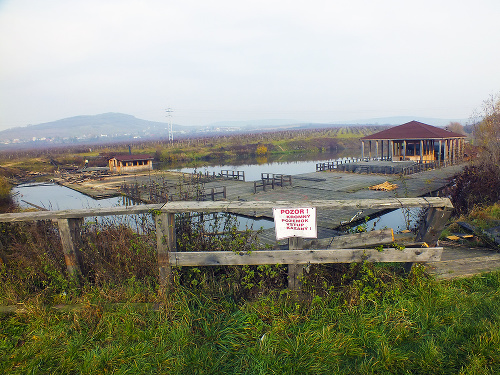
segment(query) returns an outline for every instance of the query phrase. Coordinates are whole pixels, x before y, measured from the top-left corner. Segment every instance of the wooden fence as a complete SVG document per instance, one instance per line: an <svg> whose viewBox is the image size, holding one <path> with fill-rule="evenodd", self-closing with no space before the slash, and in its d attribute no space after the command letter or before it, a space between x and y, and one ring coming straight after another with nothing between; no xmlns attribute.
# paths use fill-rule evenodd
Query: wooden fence
<svg viewBox="0 0 500 375"><path fill-rule="evenodd" d="M374 164L364 165L359 162L380 161L386 161L391 160L386 158L370 158L366 157L364 158L356 158L319 163L316 164L316 171L343 171L361 173L372 173L395 174L400 174L407 175L441 167L445 167L455 164L450 162L438 161L414 161L414 164L407 166L401 166L396 163L392 165L378 165Z"/></svg>
<svg viewBox="0 0 500 375"><path fill-rule="evenodd" d="M81 232L80 227L85 217L143 214L148 213L153 215L156 227L157 249L160 285L164 287L170 285L172 278L171 266L247 265L268 264L287 264L289 275L289 289L299 289L301 271L304 265L318 263L347 263L364 261L377 262L415 262L436 261L440 259L442 248L435 247L439 236L450 215L453 207L449 199L445 198L429 197L427 198L398 198L351 200L274 201L243 202L239 201L183 201L154 204L119 207L0 214L0 222L25 222L43 220L53 220L57 222L68 272L72 277L78 277L80 271L77 246ZM303 249L303 238L289 238L289 250L271 250L242 253L237 251L209 252L176 252L175 214L189 212L240 212L271 209L280 207L285 208L298 207L315 207L320 210L374 209L381 210L416 207L428 207L426 220L422 224L414 241L427 243L430 247L426 248L418 247L407 248L402 251L393 248L385 249L381 252L375 249L347 249L343 248ZM344 243L344 247L349 245L339 240L337 244Z"/></svg>
<svg viewBox="0 0 500 375"><path fill-rule="evenodd" d="M269 185L273 190L276 187L292 186L292 176L290 175L279 174L265 173L261 173L261 180L254 181L254 194L256 193L258 188L262 188L264 192Z"/></svg>
<svg viewBox="0 0 500 375"><path fill-rule="evenodd" d="M220 177L223 179L232 180L245 181L245 172L243 171L225 170L221 170Z"/></svg>

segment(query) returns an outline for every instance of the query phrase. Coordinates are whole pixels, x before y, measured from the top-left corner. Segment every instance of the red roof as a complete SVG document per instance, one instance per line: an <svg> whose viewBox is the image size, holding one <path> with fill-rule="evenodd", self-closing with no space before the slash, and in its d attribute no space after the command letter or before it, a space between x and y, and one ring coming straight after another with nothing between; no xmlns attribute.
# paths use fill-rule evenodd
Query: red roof
<svg viewBox="0 0 500 375"><path fill-rule="evenodd" d="M135 154L137 155L129 154L125 154L123 155L116 155L111 158L111 159L114 158L120 161L130 161L149 160L153 160L154 158L153 156L146 154L139 154L141 155Z"/></svg>
<svg viewBox="0 0 500 375"><path fill-rule="evenodd" d="M464 138L465 136L461 134L445 130L445 129L429 125L416 121L412 121L407 123L387 129L377 133L361 138L363 140L385 140L408 139L433 139L456 138Z"/></svg>

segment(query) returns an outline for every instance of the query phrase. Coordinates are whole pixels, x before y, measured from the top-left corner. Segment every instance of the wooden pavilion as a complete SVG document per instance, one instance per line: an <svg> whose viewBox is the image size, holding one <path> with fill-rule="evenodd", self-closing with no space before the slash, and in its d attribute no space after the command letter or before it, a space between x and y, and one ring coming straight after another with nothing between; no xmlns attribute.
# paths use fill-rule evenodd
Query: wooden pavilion
<svg viewBox="0 0 500 375"><path fill-rule="evenodd" d="M421 163L425 163L436 162L440 165L453 164L463 159L465 139L465 135L460 134L416 121L412 121L407 123L387 129L377 133L361 138L362 146L362 158L365 159L365 143L368 142L368 157L372 160L372 142L375 147L375 158L380 158L384 160L399 161L413 161Z"/></svg>

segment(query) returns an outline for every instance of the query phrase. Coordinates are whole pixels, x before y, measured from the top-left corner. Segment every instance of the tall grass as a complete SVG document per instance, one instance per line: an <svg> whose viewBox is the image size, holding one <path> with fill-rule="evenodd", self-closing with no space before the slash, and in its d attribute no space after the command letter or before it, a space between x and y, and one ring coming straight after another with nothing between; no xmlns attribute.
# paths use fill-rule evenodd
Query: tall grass
<svg viewBox="0 0 500 375"><path fill-rule="evenodd" d="M81 248L83 260L81 284L76 284L67 277L57 231L51 222L39 222L37 226L18 224L1 226L0 238L5 246L1 250L5 261L0 268L0 299L2 304L20 303L24 312L0 316L0 373L19 374L86 374L105 373L128 374L400 374L500 374L500 272L455 281L437 282L427 276L422 266L416 265L408 275L399 264L378 265L363 263L341 266L311 266L305 274L302 293L292 293L286 289L286 268L282 266L234 267L184 267L175 270L175 285L167 296L158 294L155 238L150 221L140 219L136 230L118 223L86 223ZM184 251L211 250L216 249L253 251L252 238L236 230L230 220L217 230L226 234L221 237L205 235L203 223L178 216L178 245ZM151 304L137 306L136 302L153 302L159 309L150 309ZM69 309L55 310L50 306L65 304Z"/></svg>
<svg viewBox="0 0 500 375"><path fill-rule="evenodd" d="M115 310L106 308L104 295L89 289L81 299L86 306L82 312L53 313L34 303L27 306L28 313L1 317L0 330L0 372L16 374L36 373L71 374L117 373L130 374L273 374L498 374L500 369L500 272L457 281L437 283L416 271L406 281L397 287L401 289L397 299L380 296L372 300L346 304L346 292L338 290L322 296L312 295L306 298L288 293L276 292L239 303L222 294L216 295L179 286L161 302L161 311L142 311L127 305Z"/></svg>

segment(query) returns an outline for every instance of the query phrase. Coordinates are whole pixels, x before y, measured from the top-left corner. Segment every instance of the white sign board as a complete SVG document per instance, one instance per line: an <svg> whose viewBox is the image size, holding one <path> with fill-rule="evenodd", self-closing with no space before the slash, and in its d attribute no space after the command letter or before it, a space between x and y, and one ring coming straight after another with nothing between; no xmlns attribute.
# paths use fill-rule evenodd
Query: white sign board
<svg viewBox="0 0 500 375"><path fill-rule="evenodd" d="M273 208L273 215L275 224L276 238L278 240L292 237L313 238L317 238L316 208L308 207L304 208Z"/></svg>

